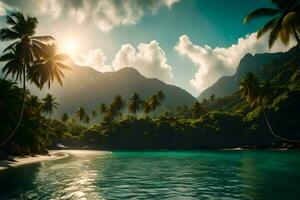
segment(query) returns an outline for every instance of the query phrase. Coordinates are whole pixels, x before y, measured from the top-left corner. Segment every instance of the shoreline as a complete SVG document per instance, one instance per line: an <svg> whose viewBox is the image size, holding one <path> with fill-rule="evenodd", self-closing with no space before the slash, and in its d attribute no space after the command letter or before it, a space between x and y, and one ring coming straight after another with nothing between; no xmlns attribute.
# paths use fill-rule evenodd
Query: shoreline
<svg viewBox="0 0 300 200"><path fill-rule="evenodd" d="M54 151L49 151L49 154L47 155L38 155L32 156L18 157L12 157L14 158L12 159L16 161L5 160L0 160L0 171L7 169L25 165L30 164L37 163L50 160L55 160L64 158L69 156L69 154L65 153L62 151L52 150Z"/></svg>
<svg viewBox="0 0 300 200"><path fill-rule="evenodd" d="M38 155L32 156L18 157L13 157L14 161L4 160L0 160L0 171L7 169L21 166L31 164L37 163L45 161L57 160L60 159L65 158L73 154L76 154L77 152L84 153L84 152L89 154L92 153L107 153L113 151L113 150L91 150L71 149L67 149L63 150L51 150L49 151L49 155ZM264 150L279 151L300 150L300 149L275 148L263 149L258 149L236 148L228 148L226 149L216 149L214 150L225 151L257 151ZM161 149L157 150L151 150L147 149L149 150L114 150L116 151L142 151L140 152L147 151L179 151L177 150L165 150ZM187 151L185 150L178 150L181 151ZM198 150L191 150L194 151L200 151Z"/></svg>

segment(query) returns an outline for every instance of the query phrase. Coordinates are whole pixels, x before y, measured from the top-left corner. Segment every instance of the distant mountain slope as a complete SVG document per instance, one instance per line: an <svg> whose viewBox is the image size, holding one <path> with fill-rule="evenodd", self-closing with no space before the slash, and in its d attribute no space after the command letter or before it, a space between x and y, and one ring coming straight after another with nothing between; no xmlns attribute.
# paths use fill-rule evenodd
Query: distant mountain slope
<svg viewBox="0 0 300 200"><path fill-rule="evenodd" d="M277 57L273 60L266 64L255 72L256 76L261 80L268 80L272 82L275 87L282 88L276 90L277 93L284 92L288 92L287 90L295 91L299 86L299 82L297 82L300 78L300 45L299 47L295 47L286 53L282 53ZM206 109L211 111L214 110L222 110L231 111L235 110L242 105L244 101L242 100L238 91L237 91L225 97L217 98L213 101L206 101L203 105ZM284 96L280 101L284 101L289 95ZM296 95L292 94L292 96L296 96L300 94L297 93Z"/></svg>
<svg viewBox="0 0 300 200"><path fill-rule="evenodd" d="M65 71L65 77L63 88L56 84L50 90L43 90L42 95L48 92L54 95L57 99L60 105L57 114L65 112L72 114L77 111L80 106L82 106L86 108L89 113L93 109L97 109L101 103L110 103L114 97L114 96L118 94L127 99L135 92L139 93L143 99L161 90L165 93L166 97L165 101L163 103L164 106L176 107L182 105L189 105L198 100L181 88L171 85L166 84L160 80L154 79L149 79L144 77L136 70L132 68L124 68L115 72L102 73L88 67L75 66L71 70ZM41 91L36 91L32 88L30 89L35 93L41 95Z"/></svg>
<svg viewBox="0 0 300 200"><path fill-rule="evenodd" d="M235 74L231 76L226 76L222 77L215 83L210 87L205 90L198 96L198 100L201 101L205 98L209 98L209 96L213 94L217 97L222 97L230 95L237 91L238 91L240 81L247 72L258 72L262 70L263 70L264 65L268 64L274 60L280 59L281 57L285 57L290 55L291 54L295 54L293 53L297 50L294 48L289 51L284 53L268 53L252 55L250 54L245 55L241 60L237 68L237 70ZM286 58L282 59L286 61Z"/></svg>

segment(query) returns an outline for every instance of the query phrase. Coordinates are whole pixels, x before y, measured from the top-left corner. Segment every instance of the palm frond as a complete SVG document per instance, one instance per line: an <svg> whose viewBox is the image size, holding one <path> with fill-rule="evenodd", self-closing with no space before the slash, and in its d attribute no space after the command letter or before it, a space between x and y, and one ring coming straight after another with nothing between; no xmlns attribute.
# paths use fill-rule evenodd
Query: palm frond
<svg viewBox="0 0 300 200"><path fill-rule="evenodd" d="M252 19L262 17L273 16L278 14L279 12L279 10L274 8L262 8L258 9L252 12L244 18L244 23L247 23L251 21Z"/></svg>
<svg viewBox="0 0 300 200"><path fill-rule="evenodd" d="M272 31L270 32L269 39L269 49L271 49L275 42L277 40L281 30L282 30L282 28L281 23L282 19L279 19L276 24Z"/></svg>
<svg viewBox="0 0 300 200"><path fill-rule="evenodd" d="M258 39L267 32L274 28L275 24L276 26L277 18L273 18L273 19L266 23L257 33L257 39Z"/></svg>
<svg viewBox="0 0 300 200"><path fill-rule="evenodd" d="M0 30L0 38L2 41L6 41L15 40L21 37L22 36L18 33L8 28L4 28Z"/></svg>
<svg viewBox="0 0 300 200"><path fill-rule="evenodd" d="M31 39L40 41L41 42L46 42L53 41L56 39L54 37L50 36L34 36L30 37Z"/></svg>
<svg viewBox="0 0 300 200"><path fill-rule="evenodd" d="M298 19L299 21L299 14L298 14L294 11L292 12L290 12L286 15L284 17L281 24L283 27L287 27L292 25L297 22Z"/></svg>

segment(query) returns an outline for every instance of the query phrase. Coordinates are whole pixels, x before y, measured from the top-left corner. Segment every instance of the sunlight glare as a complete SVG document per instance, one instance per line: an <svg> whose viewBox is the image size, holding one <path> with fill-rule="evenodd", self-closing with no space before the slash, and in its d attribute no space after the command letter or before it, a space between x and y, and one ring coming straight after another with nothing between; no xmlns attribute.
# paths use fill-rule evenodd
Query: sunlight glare
<svg viewBox="0 0 300 200"><path fill-rule="evenodd" d="M64 45L63 47L63 51L66 53L70 54L71 55L75 53L77 49L78 46L76 41L74 40L67 40Z"/></svg>

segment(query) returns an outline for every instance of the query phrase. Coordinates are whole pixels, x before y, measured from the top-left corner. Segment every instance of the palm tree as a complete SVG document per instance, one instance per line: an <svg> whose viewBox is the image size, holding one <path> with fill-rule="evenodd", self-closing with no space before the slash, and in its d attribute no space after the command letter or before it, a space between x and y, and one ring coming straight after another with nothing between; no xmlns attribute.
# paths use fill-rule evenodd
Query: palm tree
<svg viewBox="0 0 300 200"><path fill-rule="evenodd" d="M143 102L143 111L146 117L147 115L148 117L148 115L151 111L151 106L149 102L148 101L144 101L146 102Z"/></svg>
<svg viewBox="0 0 300 200"><path fill-rule="evenodd" d="M205 114L205 111L202 106L197 100L193 105L192 108L192 117L195 118L199 118L204 112Z"/></svg>
<svg viewBox="0 0 300 200"><path fill-rule="evenodd" d="M57 109L58 105L57 101L56 103L55 100L56 98L51 95L52 94L47 94L45 98L43 98L43 102L42 109L43 113L44 113L46 114L44 115L49 114L49 115L51 119L51 114L53 113L54 109Z"/></svg>
<svg viewBox="0 0 300 200"><path fill-rule="evenodd" d="M39 57L45 45L44 43L43 43L54 39L50 36L35 36L35 30L37 26L38 22L36 18L28 16L26 17L20 12L14 12L7 16L6 17L6 22L8 26L7 28L2 28L0 31L0 40L5 41L12 41L14 42L4 49L4 53L8 52L12 54L10 54L2 57L1 61L7 62L5 71L9 74L16 75L16 78L20 77L20 81L24 80L23 81L23 90L21 108L20 114L16 125L9 136L0 144L0 148L7 144L10 140L15 134L19 127L23 116L25 103L26 79L26 73L30 66L30 64L34 62L35 58Z"/></svg>
<svg viewBox="0 0 300 200"><path fill-rule="evenodd" d="M128 111L136 115L136 114L140 109L143 104L143 102L140 97L139 94L135 93L134 92L133 96L130 97L128 104Z"/></svg>
<svg viewBox="0 0 300 200"><path fill-rule="evenodd" d="M28 98L27 98L26 102L28 106L29 107L30 107L31 114L32 113L40 114L41 110L43 104L42 103L38 97L34 95L32 95Z"/></svg>
<svg viewBox="0 0 300 200"><path fill-rule="evenodd" d="M269 43L270 50L275 42L279 37L283 44L287 46L290 41L290 37L293 36L297 41L299 45L300 39L298 34L299 30L300 18L300 5L298 0L271 0L276 6L276 8L261 8L256 10L252 12L244 18L244 23L248 23L250 21L255 18L262 17L274 17L269 21L259 30L257 34L257 38L259 38L270 30Z"/></svg>
<svg viewBox="0 0 300 200"><path fill-rule="evenodd" d="M35 62L33 66L29 68L28 72L29 71L28 75L29 79L33 82L41 89L42 89L45 83L48 83L48 88L50 88L51 82L52 82L56 79L62 87L63 84L61 79L65 77L64 76L62 70L66 69L70 69L71 68L63 63L63 62L67 57L69 57L64 54L57 54L56 49L56 45L53 44L45 46L42 56L37 60Z"/></svg>
<svg viewBox="0 0 300 200"><path fill-rule="evenodd" d="M78 111L75 113L78 118L80 121L84 120L84 118L86 115L85 109L82 107L80 107Z"/></svg>
<svg viewBox="0 0 300 200"><path fill-rule="evenodd" d="M67 113L63 113L62 118L61 116L61 120L64 122L67 122L69 118L68 114Z"/></svg>
<svg viewBox="0 0 300 200"><path fill-rule="evenodd" d="M161 90L159 90L156 94L158 101L159 102L160 102L158 106L157 104L158 110L161 105L161 102L165 100L166 97L163 91Z"/></svg>
<svg viewBox="0 0 300 200"><path fill-rule="evenodd" d="M153 110L155 110L161 106L161 102L159 97L157 96L159 95L153 95L149 97L148 102L149 100L149 104L151 108L151 110L155 111Z"/></svg>
<svg viewBox="0 0 300 200"><path fill-rule="evenodd" d="M103 103L99 106L99 110L101 114L105 114L107 110L107 105L104 103Z"/></svg>
<svg viewBox="0 0 300 200"><path fill-rule="evenodd" d="M269 95L272 94L271 89L271 83L267 81L262 86L256 76L252 73L248 72L244 78L240 83L240 89L241 97L246 100L251 107L260 107L262 111L263 115L263 116L272 136L284 142L296 143L300 143L300 140L298 140L288 139L278 135L274 132L267 115L264 106L264 101L271 96Z"/></svg>
<svg viewBox="0 0 300 200"><path fill-rule="evenodd" d="M157 95L160 100L161 101L165 100L166 97L163 91L161 90L159 90L156 95Z"/></svg>
<svg viewBox="0 0 300 200"><path fill-rule="evenodd" d="M114 98L113 102L111 106L112 110L113 109L116 114L121 115L122 111L124 108L126 102L123 99L120 95L116 95Z"/></svg>

